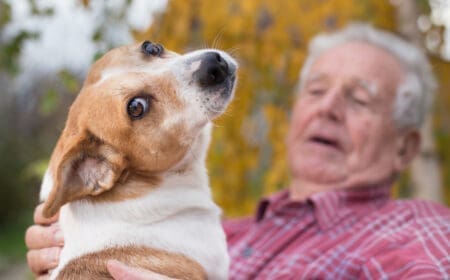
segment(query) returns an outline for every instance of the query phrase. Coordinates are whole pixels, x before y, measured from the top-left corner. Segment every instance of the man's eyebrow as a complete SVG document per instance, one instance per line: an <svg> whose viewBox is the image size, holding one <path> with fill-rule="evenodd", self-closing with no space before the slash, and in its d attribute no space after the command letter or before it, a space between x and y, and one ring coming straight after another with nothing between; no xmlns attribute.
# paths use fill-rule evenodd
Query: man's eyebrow
<svg viewBox="0 0 450 280"><path fill-rule="evenodd" d="M377 85L373 82L372 82L362 79L356 78L358 79L355 79L356 84L364 89L373 97L377 95L378 89Z"/></svg>

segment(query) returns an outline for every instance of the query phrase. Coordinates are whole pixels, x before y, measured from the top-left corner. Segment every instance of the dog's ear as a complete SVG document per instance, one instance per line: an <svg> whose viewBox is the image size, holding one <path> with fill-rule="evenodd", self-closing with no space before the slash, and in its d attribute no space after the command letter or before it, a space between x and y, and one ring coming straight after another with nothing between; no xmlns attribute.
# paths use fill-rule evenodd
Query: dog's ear
<svg viewBox="0 0 450 280"><path fill-rule="evenodd" d="M43 214L47 217L54 216L65 203L89 196L96 196L112 188L118 181L126 167L126 159L109 145L103 142L91 134L92 133L83 133L81 137L71 137L71 139L66 139L57 145L57 153L52 158L51 162L53 174L53 186L49 195L44 204Z"/></svg>

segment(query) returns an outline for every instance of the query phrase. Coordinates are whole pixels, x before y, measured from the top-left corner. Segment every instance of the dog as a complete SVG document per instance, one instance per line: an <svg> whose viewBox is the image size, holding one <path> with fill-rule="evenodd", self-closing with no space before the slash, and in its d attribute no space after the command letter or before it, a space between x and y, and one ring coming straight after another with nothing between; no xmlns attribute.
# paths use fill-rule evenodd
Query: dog
<svg viewBox="0 0 450 280"><path fill-rule="evenodd" d="M111 259L179 279L227 279L229 261L225 236L220 222L221 209L212 201L205 161L211 130L211 121L224 111L235 93L237 62L225 52L214 49L197 50L183 55L167 50L159 44L146 41L140 44L116 48L108 52L92 66L79 94L71 106L65 126L53 152L41 186L40 198L44 203L44 216L50 217L60 211L59 221L65 240L58 267L51 272L51 279L111 279L105 263Z"/></svg>

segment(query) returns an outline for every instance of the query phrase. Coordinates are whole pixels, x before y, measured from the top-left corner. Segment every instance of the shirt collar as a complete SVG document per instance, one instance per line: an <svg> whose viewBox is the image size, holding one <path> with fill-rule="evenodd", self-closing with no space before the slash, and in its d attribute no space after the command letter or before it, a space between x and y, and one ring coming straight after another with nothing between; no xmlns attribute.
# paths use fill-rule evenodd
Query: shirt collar
<svg viewBox="0 0 450 280"><path fill-rule="evenodd" d="M305 202L299 201L294 201L290 199L289 195L289 191L287 189L276 193L269 197L265 198L261 200L257 209L256 217L256 221L260 221L264 218L277 214L283 214L296 215L300 208L301 210L305 204Z"/></svg>
<svg viewBox="0 0 450 280"><path fill-rule="evenodd" d="M326 192L320 192L312 195L304 201L292 201L289 197L289 191L285 190L278 192L271 196L262 200L259 205L256 216L256 221L259 221L273 214L282 213L285 215L294 215L300 211L307 209L312 209L316 220L321 230L327 230L351 215L357 217L361 217L368 212L377 209L390 199L391 184L379 185L381 186L349 189L337 190Z"/></svg>

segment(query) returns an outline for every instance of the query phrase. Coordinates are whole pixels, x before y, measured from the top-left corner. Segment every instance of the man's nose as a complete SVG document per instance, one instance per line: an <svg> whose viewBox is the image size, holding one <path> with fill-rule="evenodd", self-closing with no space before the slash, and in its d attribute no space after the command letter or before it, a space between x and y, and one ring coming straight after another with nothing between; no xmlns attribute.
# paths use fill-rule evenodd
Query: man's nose
<svg viewBox="0 0 450 280"><path fill-rule="evenodd" d="M194 74L199 83L203 87L208 87L218 85L225 81L226 77L231 74L229 70L229 65L221 55L217 52L206 52L202 57L200 66L198 70Z"/></svg>
<svg viewBox="0 0 450 280"><path fill-rule="evenodd" d="M344 114L345 106L345 89L341 87L333 87L328 91L320 101L319 109L321 114L322 115L335 121L342 121L344 118L345 112Z"/></svg>

